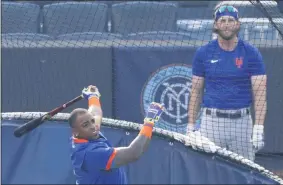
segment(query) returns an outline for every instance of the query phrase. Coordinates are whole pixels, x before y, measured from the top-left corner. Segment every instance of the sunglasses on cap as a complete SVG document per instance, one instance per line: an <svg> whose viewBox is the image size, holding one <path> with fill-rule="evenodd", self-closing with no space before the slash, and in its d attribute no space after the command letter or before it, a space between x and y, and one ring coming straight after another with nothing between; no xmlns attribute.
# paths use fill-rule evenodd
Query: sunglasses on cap
<svg viewBox="0 0 283 185"><path fill-rule="evenodd" d="M238 11L235 7L228 5L224 5L220 7L216 10L216 11L214 15L214 17L216 20L222 16L227 15L232 16L236 19L238 19Z"/></svg>
<svg viewBox="0 0 283 185"><path fill-rule="evenodd" d="M235 7L226 5L227 6L221 6L220 9L219 7L217 11L219 11L219 13L223 13L223 12L227 11L231 13L235 13L233 12L238 13L238 11Z"/></svg>

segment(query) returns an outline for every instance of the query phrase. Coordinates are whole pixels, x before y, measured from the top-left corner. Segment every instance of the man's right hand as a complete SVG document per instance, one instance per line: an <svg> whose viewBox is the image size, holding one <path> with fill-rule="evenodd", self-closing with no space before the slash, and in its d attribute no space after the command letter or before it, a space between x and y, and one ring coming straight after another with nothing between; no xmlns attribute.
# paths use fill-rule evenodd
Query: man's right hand
<svg viewBox="0 0 283 185"><path fill-rule="evenodd" d="M153 124L159 120L162 114L165 109L164 106L158 103L154 102L152 102L149 106L148 110L147 111L146 116L144 120L145 123L151 123Z"/></svg>
<svg viewBox="0 0 283 185"><path fill-rule="evenodd" d="M82 94L84 98L88 100L89 98L94 97L100 98L101 95L100 94L97 87L92 85L91 85L89 86L87 87L89 88L85 88L82 90Z"/></svg>

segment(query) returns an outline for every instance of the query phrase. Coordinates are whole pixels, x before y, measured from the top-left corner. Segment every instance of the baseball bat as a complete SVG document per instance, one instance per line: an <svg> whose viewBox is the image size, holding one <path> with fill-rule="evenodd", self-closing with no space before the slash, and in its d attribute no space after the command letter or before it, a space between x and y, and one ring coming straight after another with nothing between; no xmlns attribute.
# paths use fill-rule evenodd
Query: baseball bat
<svg viewBox="0 0 283 185"><path fill-rule="evenodd" d="M64 104L54 109L40 117L32 120L22 125L15 129L14 134L14 136L19 137L20 137L25 134L33 130L37 127L42 124L47 120L51 118L58 113L75 103L84 98L82 97L84 96L80 95Z"/></svg>

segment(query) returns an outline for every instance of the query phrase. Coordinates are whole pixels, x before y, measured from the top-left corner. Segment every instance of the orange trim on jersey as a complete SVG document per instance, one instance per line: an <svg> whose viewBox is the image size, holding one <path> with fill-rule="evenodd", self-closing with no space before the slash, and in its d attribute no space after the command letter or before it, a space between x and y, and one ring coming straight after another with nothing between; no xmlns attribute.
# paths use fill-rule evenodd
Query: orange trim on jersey
<svg viewBox="0 0 283 185"><path fill-rule="evenodd" d="M109 170L111 167L113 160L115 157L117 153L117 151L114 147L114 150L109 159L106 166L106 170Z"/></svg>
<svg viewBox="0 0 283 185"><path fill-rule="evenodd" d="M77 144L82 143L87 143L89 141L84 139L73 138L74 143L79 143Z"/></svg>
<svg viewBox="0 0 283 185"><path fill-rule="evenodd" d="M140 131L139 135L140 134L146 136L146 137L151 138L152 137L152 133L153 127L151 126L144 125Z"/></svg>
<svg viewBox="0 0 283 185"><path fill-rule="evenodd" d="M89 98L88 103L89 107L92 106L96 106L101 107L100 101L99 98L95 97L94 95L93 97Z"/></svg>

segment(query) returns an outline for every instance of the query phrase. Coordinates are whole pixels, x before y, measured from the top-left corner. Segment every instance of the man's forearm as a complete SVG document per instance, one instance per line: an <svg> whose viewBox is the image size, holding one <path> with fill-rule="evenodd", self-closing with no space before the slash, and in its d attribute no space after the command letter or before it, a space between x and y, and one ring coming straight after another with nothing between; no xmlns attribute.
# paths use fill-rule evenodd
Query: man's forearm
<svg viewBox="0 0 283 185"><path fill-rule="evenodd" d="M262 125L264 124L267 108L266 102L265 95L255 95L259 97L255 97L254 105L255 111L255 123L258 124ZM263 94L265 94L264 92Z"/></svg>
<svg viewBox="0 0 283 185"><path fill-rule="evenodd" d="M255 123L258 124L263 125L264 123L265 118L266 114L266 104L264 105L257 105L257 107L255 109Z"/></svg>
<svg viewBox="0 0 283 185"><path fill-rule="evenodd" d="M129 146L125 147L119 147L114 149L117 151L114 161L113 167L118 167L129 163L135 161L139 159L140 157L146 150L147 149L151 139L152 131L152 127L150 126L146 126L144 125L138 136L133 140Z"/></svg>
<svg viewBox="0 0 283 185"><path fill-rule="evenodd" d="M129 146L134 153L135 157L139 158L147 149L150 142L151 138L147 137L144 135L139 134L131 143Z"/></svg>
<svg viewBox="0 0 283 185"><path fill-rule="evenodd" d="M197 115L200 108L200 102L201 96L200 91L195 90L195 91L192 92L191 97L189 103L189 124L195 124L196 118L197 120Z"/></svg>
<svg viewBox="0 0 283 185"><path fill-rule="evenodd" d="M192 80L191 97L190 95L189 108L188 112L189 118L189 125L194 125L197 118L198 113L200 108L200 103L203 92L204 86L204 77L194 76L193 76Z"/></svg>
<svg viewBox="0 0 283 185"><path fill-rule="evenodd" d="M252 77L253 89L254 101L255 119L255 124L258 124L263 125L264 123L267 109L266 92L266 76L264 75L260 75L262 76L256 76Z"/></svg>
<svg viewBox="0 0 283 185"><path fill-rule="evenodd" d="M97 106L90 106L88 109L88 110L91 114L95 116L99 116L102 117L103 115L101 107Z"/></svg>
<svg viewBox="0 0 283 185"><path fill-rule="evenodd" d="M95 97L91 97L93 98L89 99L89 103L88 101L89 106L88 111L94 116L95 116L96 119L99 119L100 122L103 116L103 114L99 98Z"/></svg>

